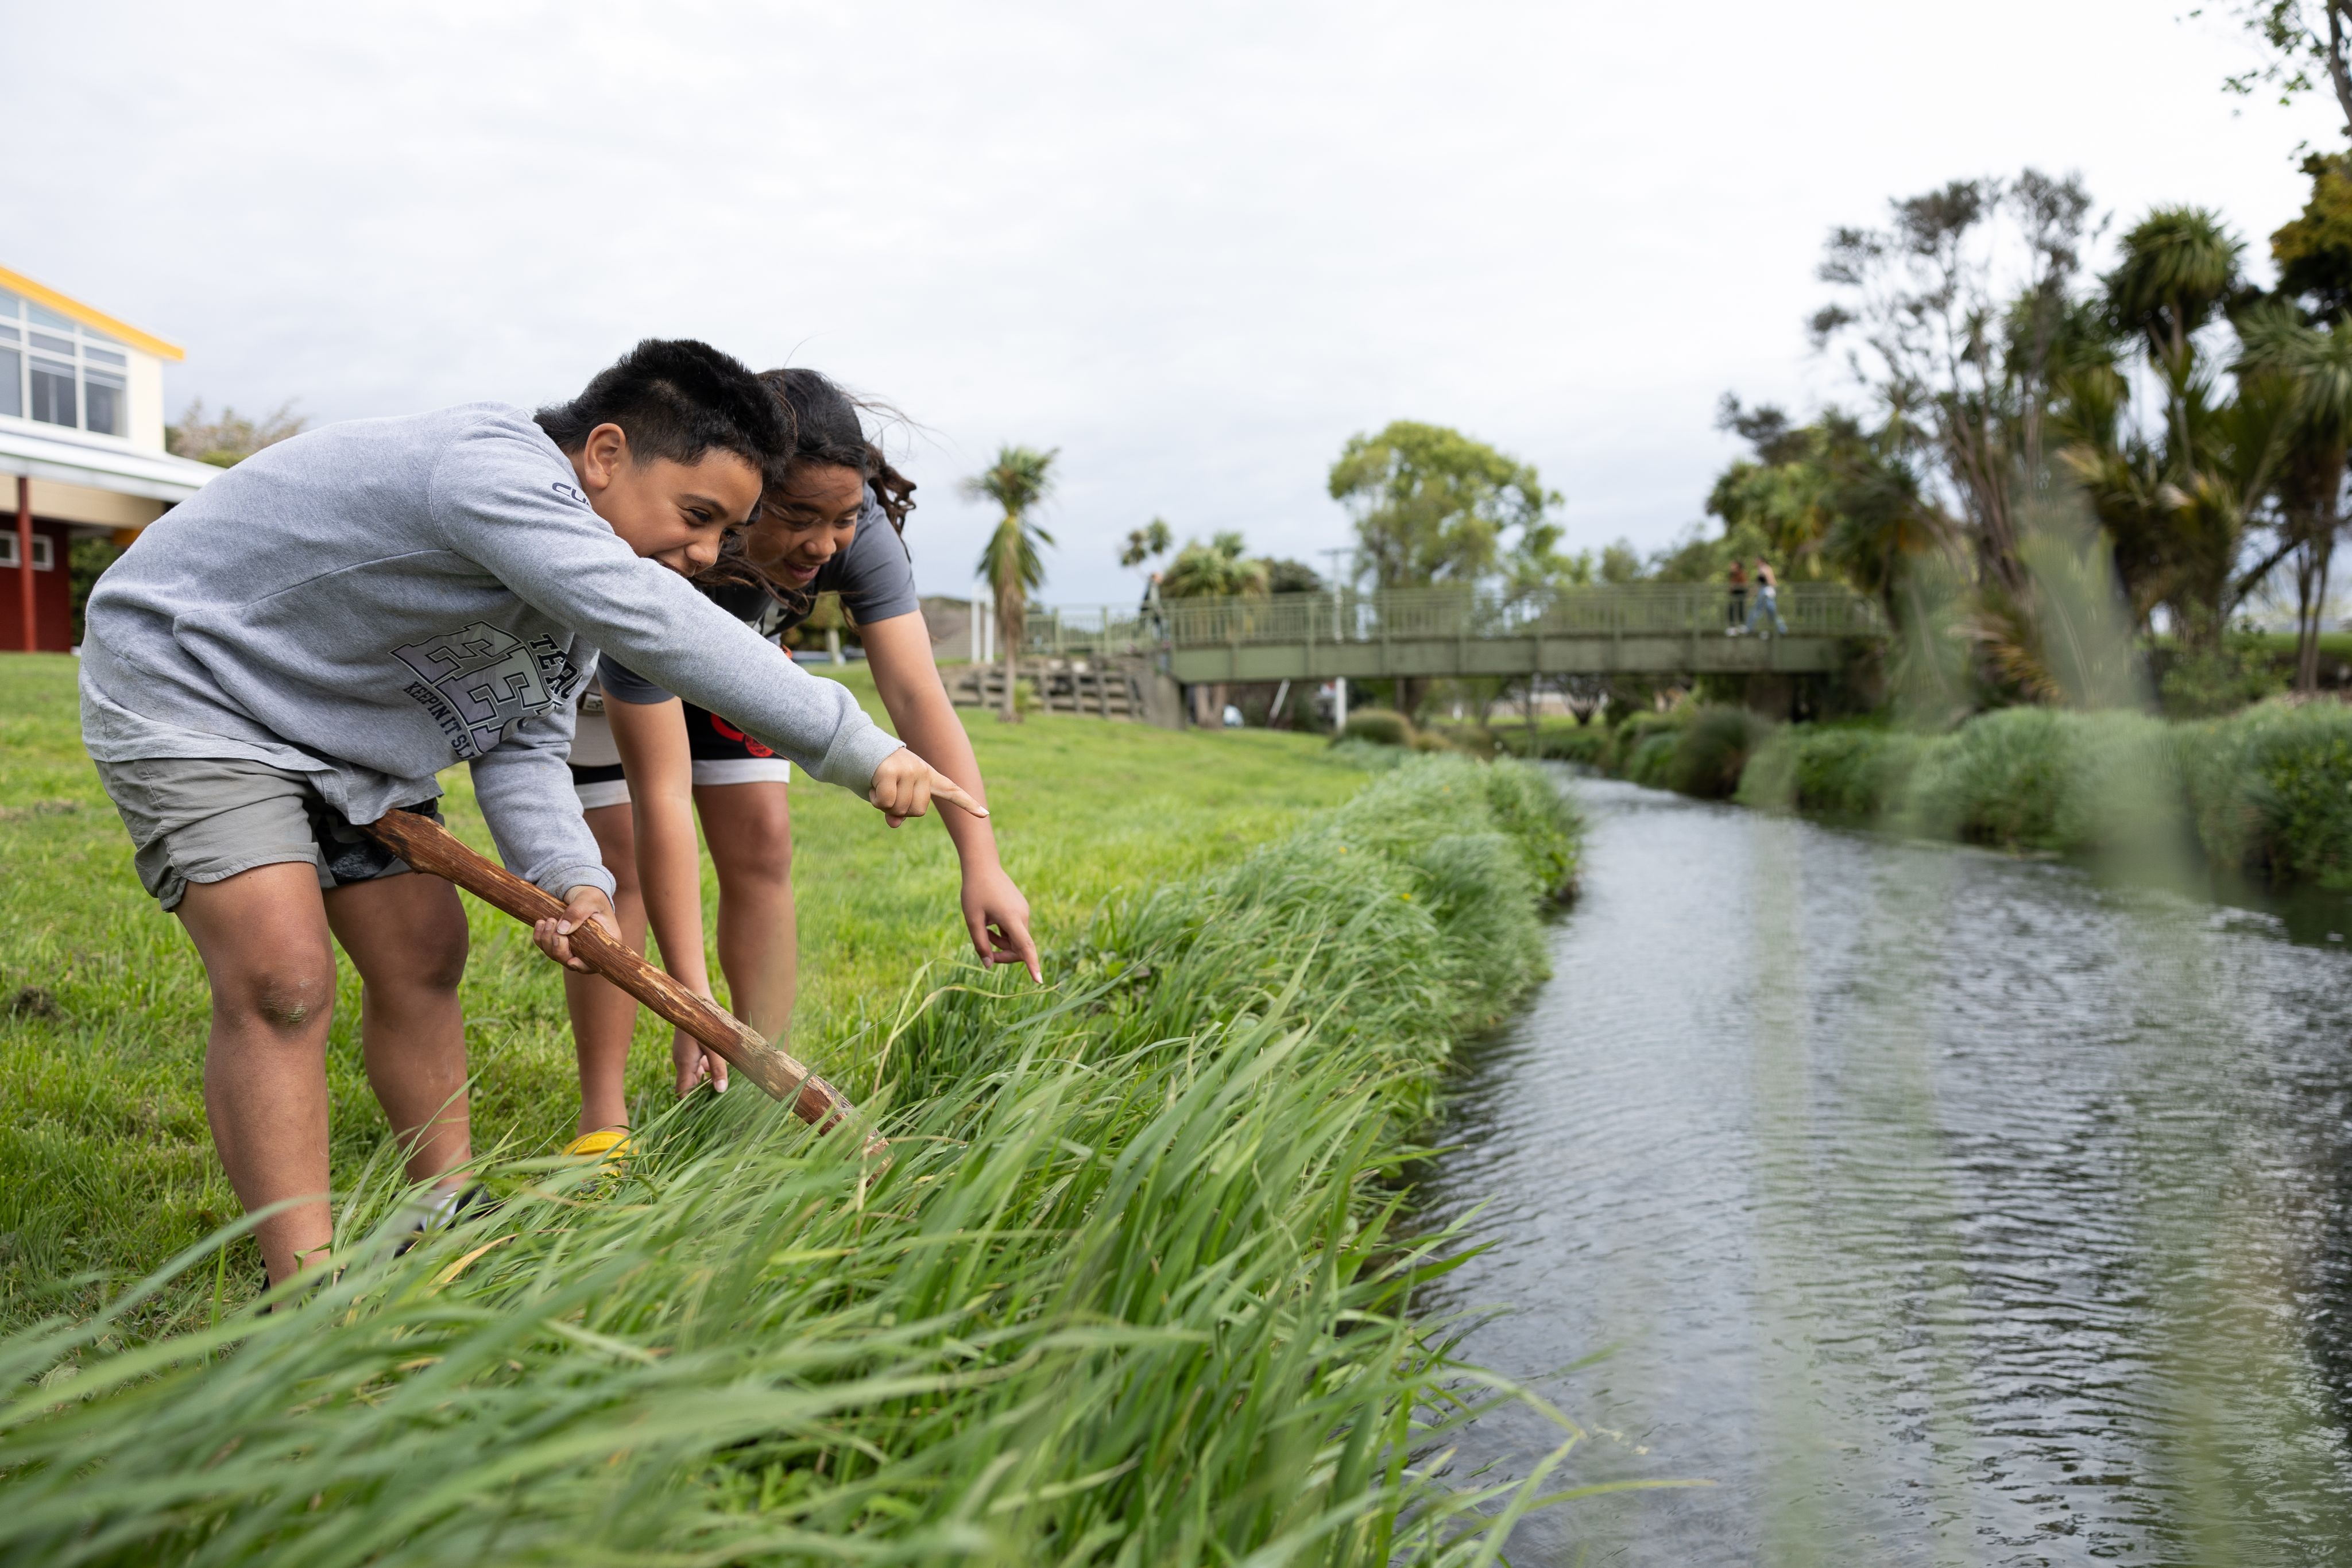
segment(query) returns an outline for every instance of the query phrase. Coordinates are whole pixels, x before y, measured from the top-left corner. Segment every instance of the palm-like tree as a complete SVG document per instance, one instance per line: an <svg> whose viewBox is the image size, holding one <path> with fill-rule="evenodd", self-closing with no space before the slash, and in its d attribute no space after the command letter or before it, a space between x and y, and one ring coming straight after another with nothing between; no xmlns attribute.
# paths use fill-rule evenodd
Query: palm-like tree
<svg viewBox="0 0 2352 1568"><path fill-rule="evenodd" d="M2277 485L2281 543L2277 551L2247 576L2257 579L2288 554L2294 555L2298 594L2296 690L2309 692L2316 687L2319 618L2326 601L2335 539L2343 523L2339 501L2352 441L2352 312L2340 315L2327 328L2305 323L2286 301L2273 299L2248 312L2239 327L2242 351L2235 368L2242 380L2261 379L2283 383L2288 393L2289 412Z"/></svg>
<svg viewBox="0 0 2352 1568"><path fill-rule="evenodd" d="M2104 282L2116 327L2144 340L2149 358L2165 377L2170 406L2168 412L2179 454L2185 461L2193 445L2186 404L2198 371L2194 339L2239 287L2242 243L2229 234L2217 214L2204 208L2156 208L2123 237L2121 262Z"/></svg>
<svg viewBox="0 0 2352 1568"><path fill-rule="evenodd" d="M1162 579L1162 595L1170 599L1203 596L1262 596L1269 592L1270 574L1267 561L1247 558L1244 537L1237 531L1220 532L1207 546L1192 539L1179 552Z"/></svg>
<svg viewBox="0 0 2352 1568"><path fill-rule="evenodd" d="M1003 514L984 548L976 570L992 589L1005 675L1001 717L1011 722L1019 718L1015 697L1018 650L1024 634L1028 594L1043 584L1045 574L1037 546L1054 544L1053 537L1030 520L1028 514L1048 497L1054 484L1053 466L1059 449L1040 450L1009 444L1001 445L992 466L962 482L962 489L969 497L993 501Z"/></svg>

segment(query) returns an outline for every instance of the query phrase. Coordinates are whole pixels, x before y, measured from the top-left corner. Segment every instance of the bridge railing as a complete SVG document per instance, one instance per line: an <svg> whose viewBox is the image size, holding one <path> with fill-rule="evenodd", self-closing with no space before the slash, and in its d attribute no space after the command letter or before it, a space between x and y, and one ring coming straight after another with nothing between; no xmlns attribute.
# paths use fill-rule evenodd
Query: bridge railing
<svg viewBox="0 0 2352 1568"><path fill-rule="evenodd" d="M1731 622L1729 591L1721 584L1638 584L1580 586L1527 593L1454 588L1324 591L1243 598L1189 598L1166 601L1155 607L1031 607L1023 651L1032 656L1105 657L1187 647L1508 638L1686 635L1719 632ZM1877 603L1841 585L1791 582L1779 589L1779 611L1791 635L1816 637L1877 636L1885 629Z"/></svg>

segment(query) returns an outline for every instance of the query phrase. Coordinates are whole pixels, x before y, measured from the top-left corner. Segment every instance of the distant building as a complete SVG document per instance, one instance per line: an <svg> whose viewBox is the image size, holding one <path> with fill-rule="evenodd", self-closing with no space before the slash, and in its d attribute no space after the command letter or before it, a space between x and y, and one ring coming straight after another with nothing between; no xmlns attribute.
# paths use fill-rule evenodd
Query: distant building
<svg viewBox="0 0 2352 1568"><path fill-rule="evenodd" d="M0 502L13 512L0 536L0 649L66 652L71 639L68 556L75 538L106 536L123 543L222 471L170 455L165 449L162 364L184 359L184 350L6 268L0 267L0 476L14 476Z"/></svg>

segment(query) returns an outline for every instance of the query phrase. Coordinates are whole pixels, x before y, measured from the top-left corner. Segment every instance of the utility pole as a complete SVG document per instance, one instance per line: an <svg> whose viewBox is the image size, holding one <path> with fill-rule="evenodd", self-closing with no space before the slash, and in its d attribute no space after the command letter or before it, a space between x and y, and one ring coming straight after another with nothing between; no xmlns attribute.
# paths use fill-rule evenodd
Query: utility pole
<svg viewBox="0 0 2352 1568"><path fill-rule="evenodd" d="M1331 563L1328 570L1333 605L1333 646L1337 648L1348 641L1344 625L1343 588L1338 558L1345 556L1351 559L1349 576L1353 575L1352 561L1356 552L1352 547L1334 547L1318 551ZM1334 734L1344 734L1347 723L1348 683L1344 674L1334 677Z"/></svg>

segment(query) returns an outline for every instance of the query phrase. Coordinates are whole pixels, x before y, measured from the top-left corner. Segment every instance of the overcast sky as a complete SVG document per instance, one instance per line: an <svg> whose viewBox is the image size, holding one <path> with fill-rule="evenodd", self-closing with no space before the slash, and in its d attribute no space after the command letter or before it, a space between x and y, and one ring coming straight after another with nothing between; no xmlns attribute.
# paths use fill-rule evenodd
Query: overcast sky
<svg viewBox="0 0 2352 1568"><path fill-rule="evenodd" d="M700 335L755 364L808 363L899 405L918 424L908 465L924 487L908 533L927 590L962 592L988 517L955 489L1005 439L1061 449L1047 601L1131 598L1116 541L1156 514L1184 536L1238 527L1255 548L1313 560L1349 535L1322 478L1345 437L1403 416L1456 425L1533 463L1565 497L1570 545L1663 544L1689 524L1733 444L1712 427L1722 392L1807 405L1844 392L1834 366L1807 355L1801 321L1822 298L1811 271L1831 225L1880 221L1886 199L1972 173L2074 170L2126 220L2158 200L2217 206L2265 259L2267 235L2299 207L2298 142L2333 143L2326 113L2223 95L2246 46L2174 0L1982 0L1965 7L1790 0L1780 5L12 5L8 94L20 150L0 168L0 261L187 348L166 395L257 411L289 399L318 422L491 398L529 404L563 396L641 335Z"/></svg>

